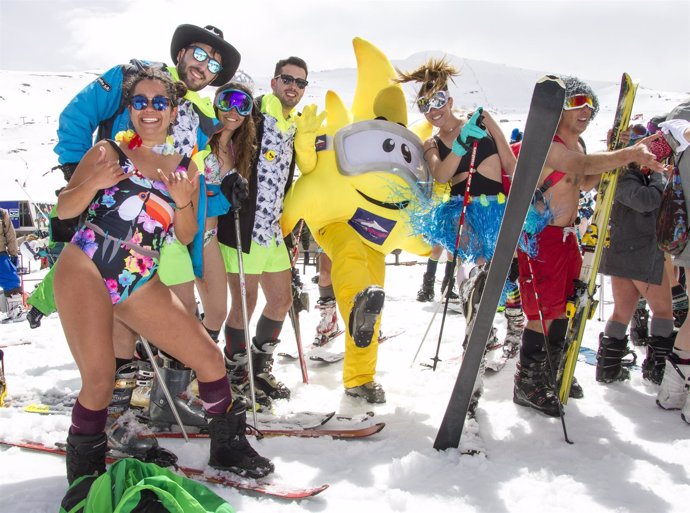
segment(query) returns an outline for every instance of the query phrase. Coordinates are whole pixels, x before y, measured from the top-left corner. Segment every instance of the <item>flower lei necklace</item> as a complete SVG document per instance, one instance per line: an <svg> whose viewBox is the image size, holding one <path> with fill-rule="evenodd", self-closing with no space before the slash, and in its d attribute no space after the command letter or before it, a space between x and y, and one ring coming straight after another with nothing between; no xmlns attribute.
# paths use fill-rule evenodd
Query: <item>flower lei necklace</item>
<svg viewBox="0 0 690 513"><path fill-rule="evenodd" d="M158 154L165 155L171 155L176 153L174 146L174 140L172 135L168 135L164 143L152 146L144 145L140 136L134 130L130 129L125 131L121 131L116 134L115 139L118 142L123 142L128 143L128 148L132 150L142 146L149 149Z"/></svg>

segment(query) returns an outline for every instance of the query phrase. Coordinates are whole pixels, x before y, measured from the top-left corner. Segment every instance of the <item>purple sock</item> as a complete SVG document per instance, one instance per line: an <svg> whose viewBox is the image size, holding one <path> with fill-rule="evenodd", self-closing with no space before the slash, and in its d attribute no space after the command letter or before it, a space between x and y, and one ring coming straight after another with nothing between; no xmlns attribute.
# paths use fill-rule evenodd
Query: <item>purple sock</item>
<svg viewBox="0 0 690 513"><path fill-rule="evenodd" d="M107 408L95 411L86 408L77 400L72 411L72 416L70 432L76 435L92 435L102 433L105 429L107 418Z"/></svg>
<svg viewBox="0 0 690 513"><path fill-rule="evenodd" d="M198 381L199 389L199 396L203 404L204 409L210 414L223 414L227 412L232 402L230 387L227 377L223 377L215 381L209 382Z"/></svg>

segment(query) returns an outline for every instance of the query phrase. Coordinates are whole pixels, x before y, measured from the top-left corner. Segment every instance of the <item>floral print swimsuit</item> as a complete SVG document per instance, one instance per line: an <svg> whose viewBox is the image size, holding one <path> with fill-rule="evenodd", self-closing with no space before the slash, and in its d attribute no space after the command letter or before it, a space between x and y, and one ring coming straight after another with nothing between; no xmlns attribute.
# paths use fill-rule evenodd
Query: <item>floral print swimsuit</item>
<svg viewBox="0 0 690 513"><path fill-rule="evenodd" d="M70 242L79 247L96 265L114 304L123 301L155 275L158 265L159 251L167 236L172 235L175 204L162 181L148 179L140 174L115 141L106 140L119 153L119 164L129 177L111 188L99 191L86 213L86 219ZM177 168L187 171L190 159L184 156Z"/></svg>

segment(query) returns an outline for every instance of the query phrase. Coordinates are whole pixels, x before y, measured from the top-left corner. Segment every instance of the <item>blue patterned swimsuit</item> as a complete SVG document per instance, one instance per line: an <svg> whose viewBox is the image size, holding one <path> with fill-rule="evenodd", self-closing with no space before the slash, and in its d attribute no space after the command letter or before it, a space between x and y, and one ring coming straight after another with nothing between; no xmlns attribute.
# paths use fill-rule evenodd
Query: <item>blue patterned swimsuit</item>
<svg viewBox="0 0 690 513"><path fill-rule="evenodd" d="M166 238L172 232L175 204L162 181L148 179L141 175L115 141L106 140L119 154L119 163L123 170L129 174L129 178L108 189L99 191L86 213L86 220L70 242L78 247L94 262L103 278L113 305L123 301L155 275L159 259L159 251ZM177 169L186 171L190 161L189 157L183 157Z"/></svg>

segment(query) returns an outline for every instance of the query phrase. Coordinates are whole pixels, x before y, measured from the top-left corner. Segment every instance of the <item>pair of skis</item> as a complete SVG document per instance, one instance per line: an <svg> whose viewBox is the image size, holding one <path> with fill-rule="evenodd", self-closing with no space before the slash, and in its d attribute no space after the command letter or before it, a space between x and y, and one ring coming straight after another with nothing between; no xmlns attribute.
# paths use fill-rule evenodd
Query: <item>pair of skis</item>
<svg viewBox="0 0 690 513"><path fill-rule="evenodd" d="M243 478L228 472L224 472L209 468L204 469L185 466L177 466L176 470L187 477L201 482L228 487L283 499L302 499L315 496L327 489L330 485L324 484L319 486L299 488L258 480ZM66 453L64 446L60 444L49 446L35 442L14 442L0 439L0 445L56 455L65 457ZM110 453L105 460L109 465L118 460L129 456Z"/></svg>
<svg viewBox="0 0 690 513"><path fill-rule="evenodd" d="M351 439L364 438L378 433L385 427L385 423L377 421L373 412L362 414L351 415L332 412L310 412L306 411L277 415L261 412L256 413L257 424L248 428L247 434L260 436L285 436L311 438L324 437L330 437L334 439ZM20 406L24 412L45 415L69 415L73 406L70 404L52 402L54 404L34 403ZM183 434L177 431L161 430L152 425L153 436L160 438L182 438ZM209 434L200 431L191 426L184 426L189 438L207 438ZM137 416L145 425L147 419L143 416Z"/></svg>

